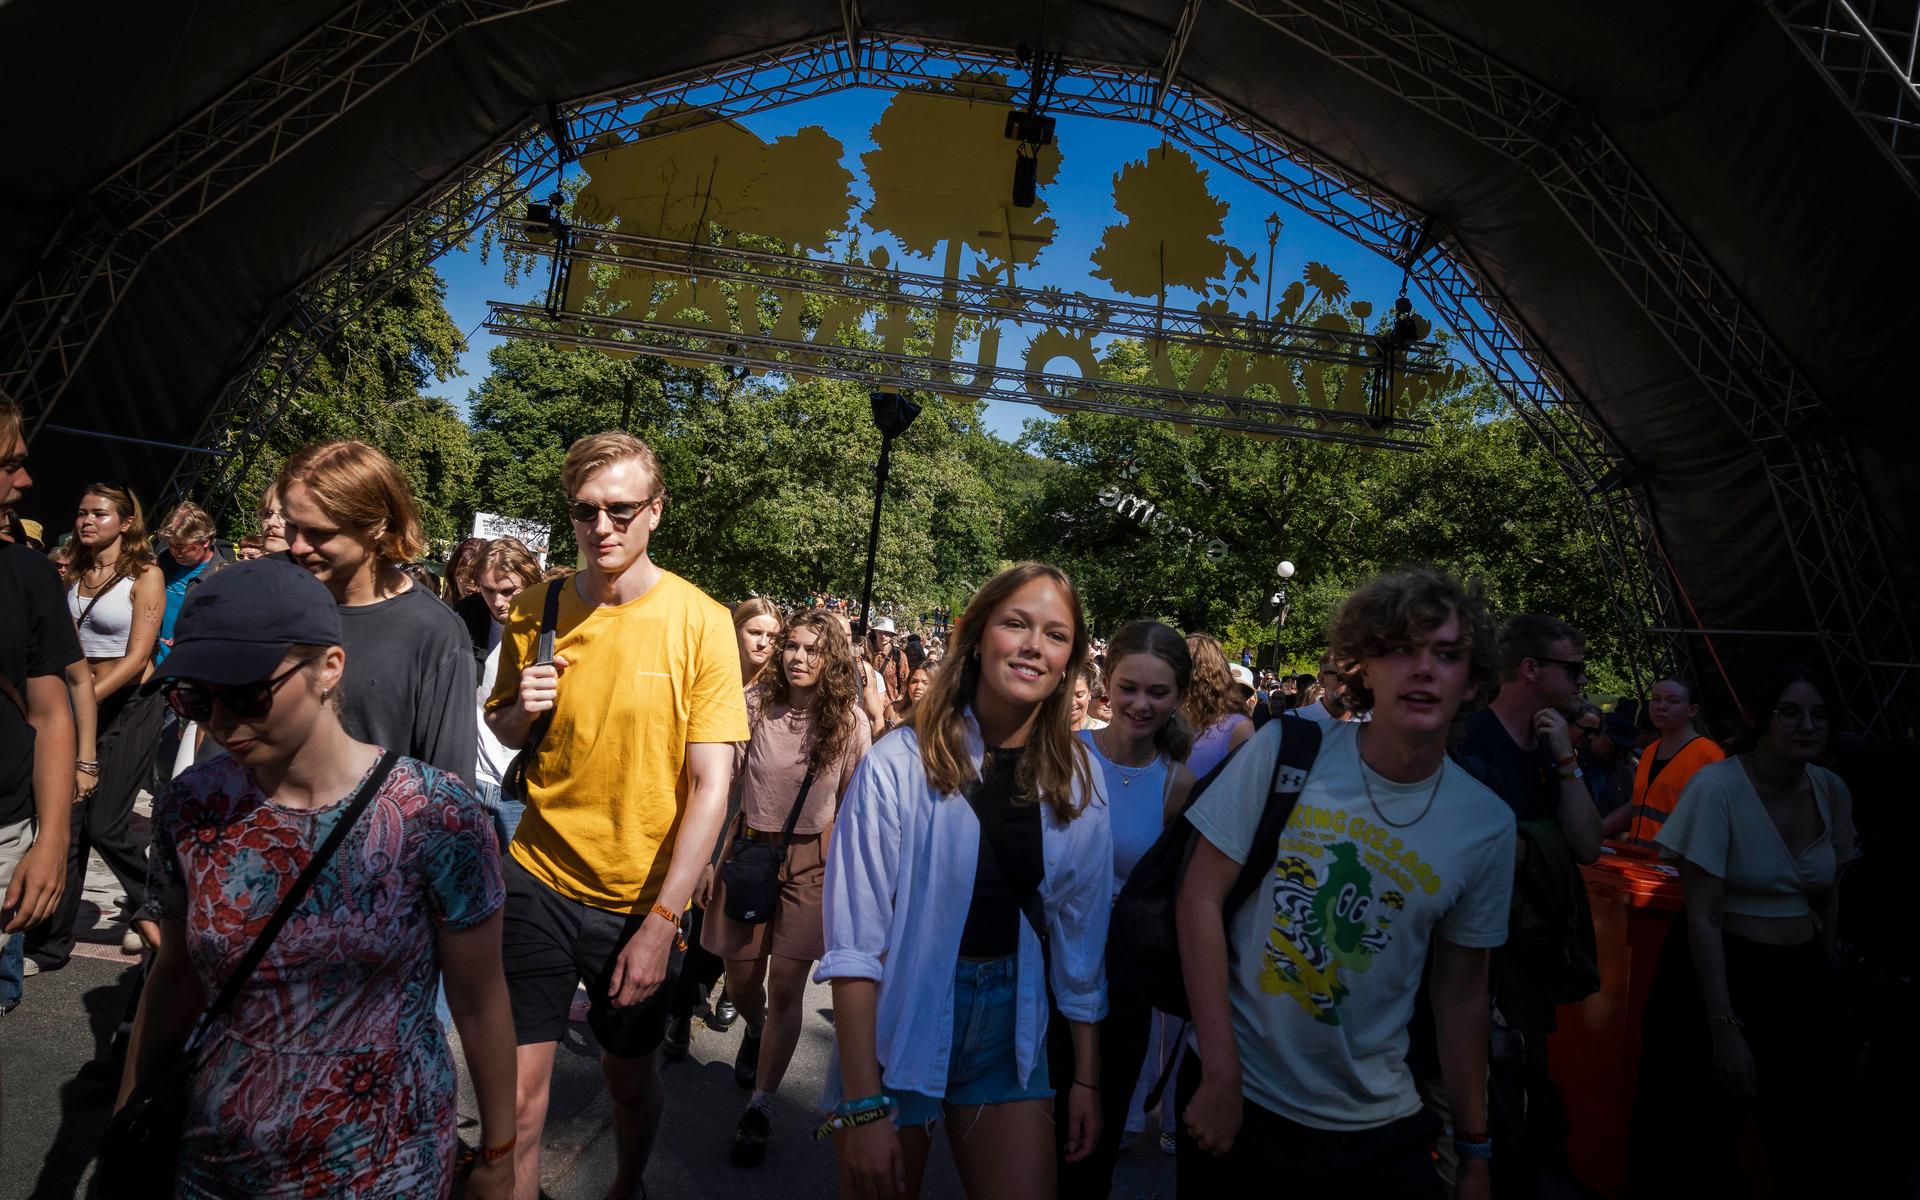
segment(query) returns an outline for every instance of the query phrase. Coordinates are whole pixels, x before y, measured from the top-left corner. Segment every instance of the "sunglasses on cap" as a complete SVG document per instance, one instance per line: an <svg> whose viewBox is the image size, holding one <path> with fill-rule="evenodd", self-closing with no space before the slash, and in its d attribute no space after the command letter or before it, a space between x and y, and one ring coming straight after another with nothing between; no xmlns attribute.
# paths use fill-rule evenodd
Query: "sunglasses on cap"
<svg viewBox="0 0 1920 1200"><path fill-rule="evenodd" d="M168 683L162 691L170 708L182 718L199 723L209 722L216 700L235 717L244 720L258 719L267 715L271 710L276 692L284 682L321 656L315 655L299 662L277 676L250 684L220 687L184 682Z"/></svg>

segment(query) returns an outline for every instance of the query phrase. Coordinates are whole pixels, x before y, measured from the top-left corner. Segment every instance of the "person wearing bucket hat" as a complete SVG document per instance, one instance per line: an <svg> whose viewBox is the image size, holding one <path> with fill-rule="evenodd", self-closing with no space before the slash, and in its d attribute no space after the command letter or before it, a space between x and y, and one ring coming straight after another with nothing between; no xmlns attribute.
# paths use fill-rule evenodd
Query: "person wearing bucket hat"
<svg viewBox="0 0 1920 1200"><path fill-rule="evenodd" d="M336 695L347 666L338 607L325 585L291 562L262 559L236 564L193 589L176 622L174 647L159 675L145 684L228 752L175 778L155 804L148 915L159 924L159 946L139 1008L119 1105L181 1049L214 990L215 968L242 958L298 876L341 821L351 821L337 848L234 1002L199 1043L177 1163L179 1196L280 1194L290 1182L324 1180L333 1194L447 1195L457 1147L454 1066L432 1002L441 973L478 1099L481 1148L466 1194L511 1196L515 1074L511 1016L501 960L502 885L492 820L458 776L351 738L341 722ZM347 799L374 788L364 809Z"/></svg>

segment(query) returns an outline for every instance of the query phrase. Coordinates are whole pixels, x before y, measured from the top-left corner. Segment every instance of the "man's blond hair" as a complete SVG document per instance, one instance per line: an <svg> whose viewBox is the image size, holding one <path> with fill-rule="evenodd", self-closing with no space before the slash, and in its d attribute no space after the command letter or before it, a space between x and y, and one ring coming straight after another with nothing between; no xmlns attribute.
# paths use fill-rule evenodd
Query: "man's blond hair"
<svg viewBox="0 0 1920 1200"><path fill-rule="evenodd" d="M644 441L625 432L613 431L591 435L574 442L569 449L561 471L562 486L569 500L577 496L579 488L594 474L618 462L631 460L639 462L647 471L652 493L663 493L663 482L656 456ZM628 498L637 502L651 497L641 496Z"/></svg>

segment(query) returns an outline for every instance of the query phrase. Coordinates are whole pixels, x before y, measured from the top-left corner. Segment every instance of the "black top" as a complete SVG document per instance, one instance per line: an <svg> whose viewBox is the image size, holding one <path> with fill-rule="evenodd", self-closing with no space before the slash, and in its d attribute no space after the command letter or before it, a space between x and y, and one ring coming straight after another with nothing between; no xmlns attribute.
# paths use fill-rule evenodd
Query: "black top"
<svg viewBox="0 0 1920 1200"><path fill-rule="evenodd" d="M477 674L470 637L460 618L427 590L417 585L392 598L367 605L339 608L347 661L341 692L342 721L351 736L423 761L470 781L475 770L477 729Z"/></svg>
<svg viewBox="0 0 1920 1200"><path fill-rule="evenodd" d="M1649 775L1649 784L1656 780L1665 768L1677 757L1677 754L1665 757L1655 756L1651 764Z"/></svg>
<svg viewBox="0 0 1920 1200"><path fill-rule="evenodd" d="M1509 805L1518 821L1556 820L1561 787L1550 751L1542 740L1530 751L1516 744L1491 708L1483 708L1466 716L1461 737L1450 753L1455 762Z"/></svg>
<svg viewBox="0 0 1920 1200"><path fill-rule="evenodd" d="M1041 817L1039 803L1015 803L1016 777L1022 749L993 750L976 794L977 808L983 819L973 893L958 954L966 958L1000 958L1017 953L1023 915L1020 902L1037 890L1044 875ZM1013 837L1001 839L1017 852L1003 874L989 825L1012 832Z"/></svg>
<svg viewBox="0 0 1920 1200"><path fill-rule="evenodd" d="M84 659L57 570L43 555L23 545L0 542L0 672L25 704L30 677L62 676L67 666ZM0 824L16 823L34 815L33 774L35 731L12 700L0 693Z"/></svg>

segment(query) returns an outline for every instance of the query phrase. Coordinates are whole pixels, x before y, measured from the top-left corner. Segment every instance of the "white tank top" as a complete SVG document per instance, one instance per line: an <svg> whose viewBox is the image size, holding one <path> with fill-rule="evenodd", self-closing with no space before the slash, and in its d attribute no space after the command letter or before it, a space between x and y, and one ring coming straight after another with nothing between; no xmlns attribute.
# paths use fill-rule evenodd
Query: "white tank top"
<svg viewBox="0 0 1920 1200"><path fill-rule="evenodd" d="M77 624L80 643L84 655L90 659L125 657L127 652L133 618L132 601L134 580L122 577L97 597L82 597L77 581L67 592L70 614Z"/></svg>

